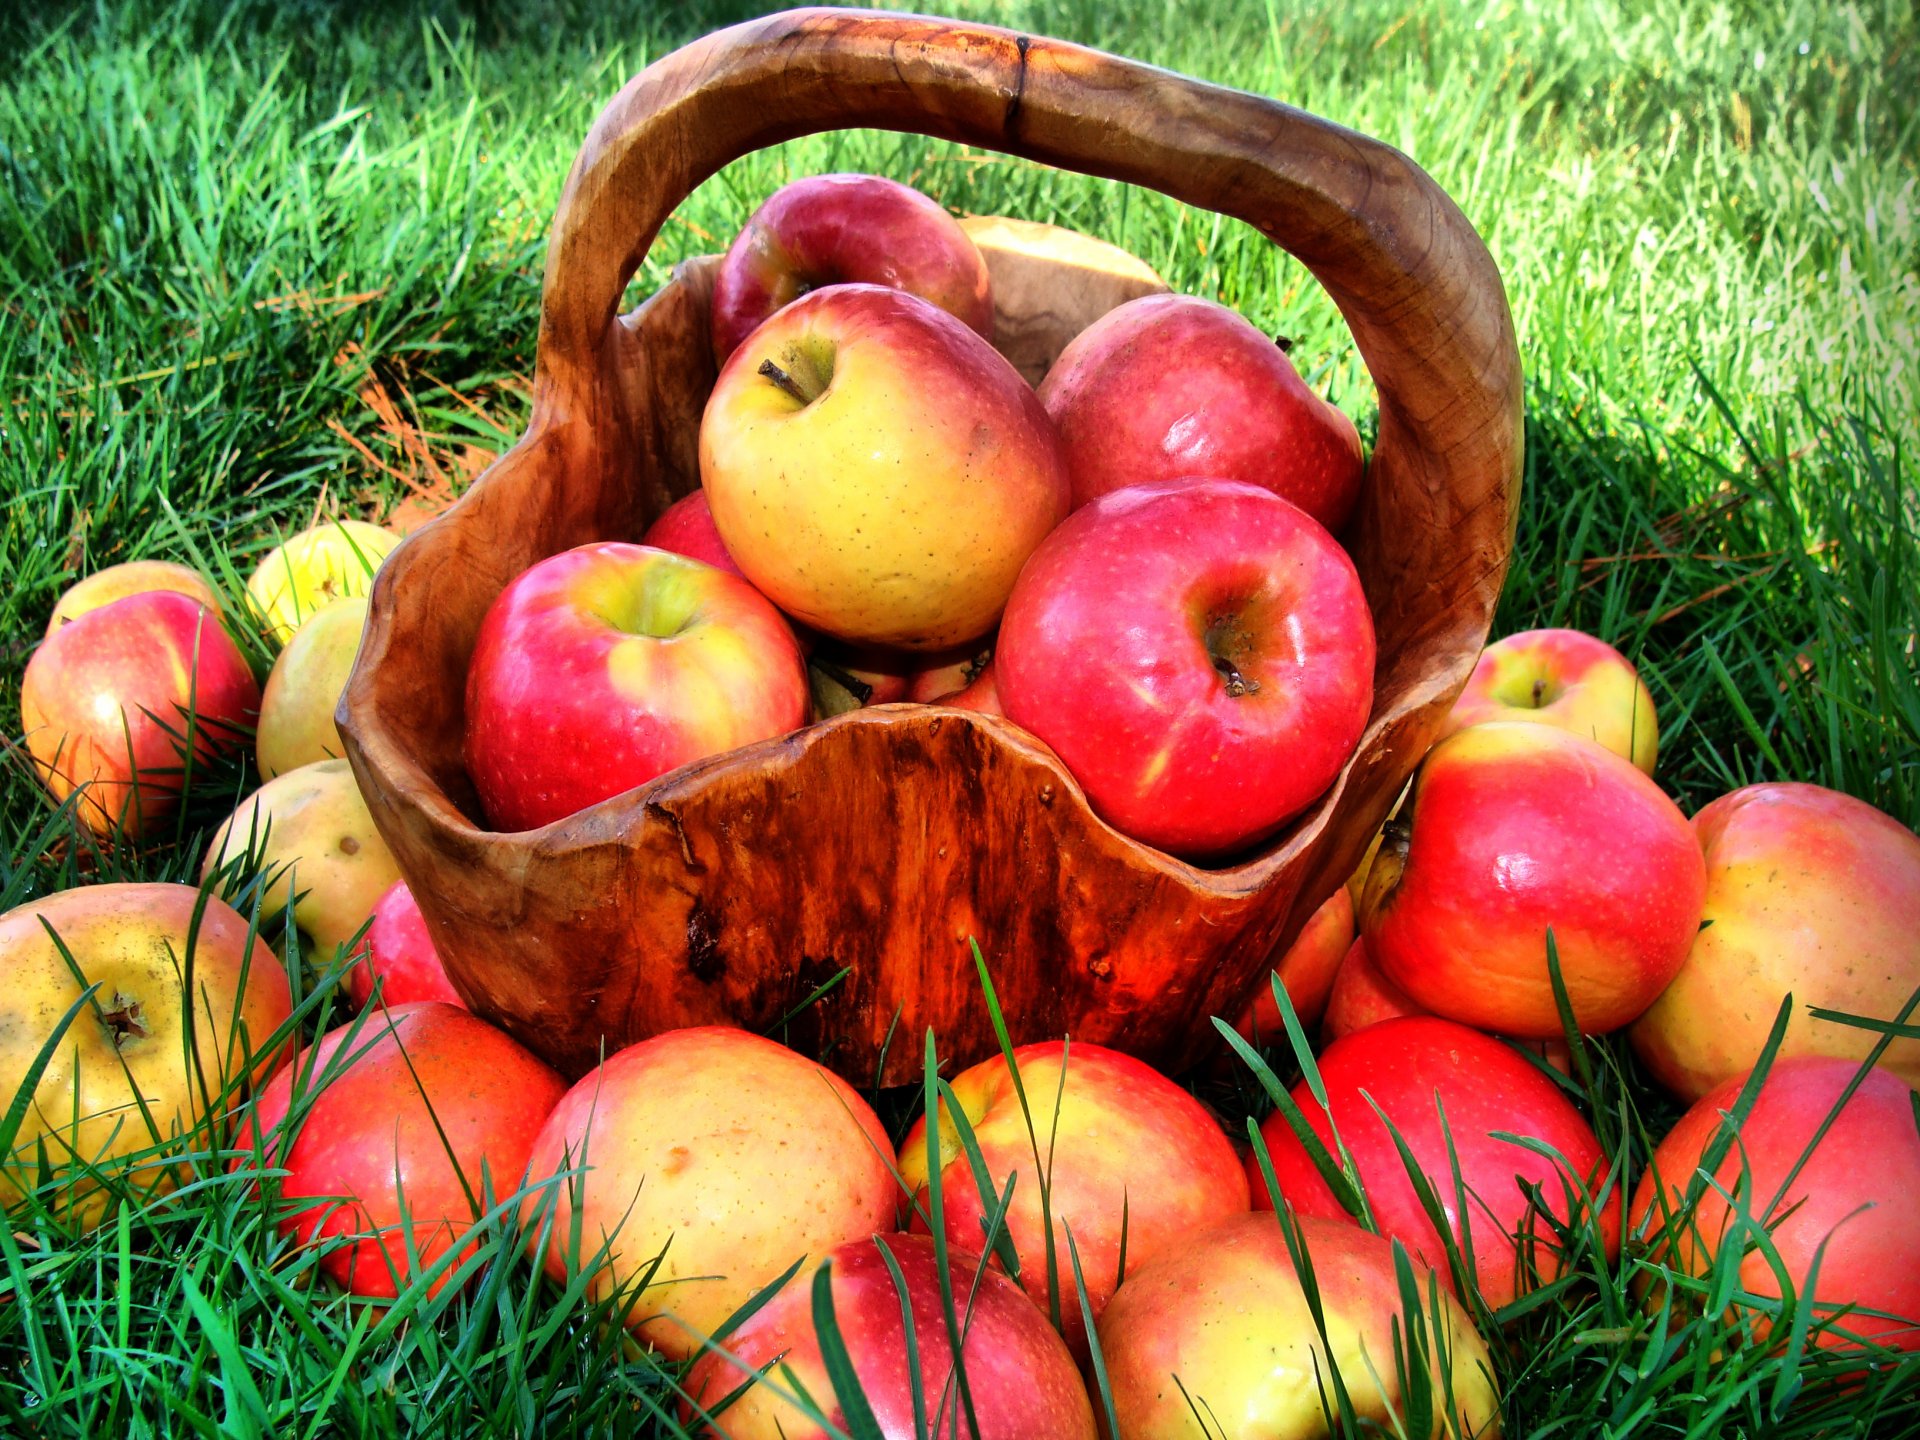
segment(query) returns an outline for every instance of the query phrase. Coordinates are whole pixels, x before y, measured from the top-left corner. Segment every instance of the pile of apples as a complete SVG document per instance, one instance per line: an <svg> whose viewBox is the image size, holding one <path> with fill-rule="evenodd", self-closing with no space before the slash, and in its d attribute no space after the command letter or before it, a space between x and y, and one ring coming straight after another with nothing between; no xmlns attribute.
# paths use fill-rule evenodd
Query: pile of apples
<svg viewBox="0 0 1920 1440"><path fill-rule="evenodd" d="M1243 1142L1176 1081L1121 1053L1069 1039L1017 1048L929 1086L923 1115L897 1143L849 1079L771 1040L726 1027L673 1031L622 1049L573 1084L462 1006L340 754L331 718L364 621L369 576L398 537L348 521L294 536L246 584L245 618L282 649L262 693L204 576L164 562L113 567L62 596L22 685L26 743L52 794L101 836L152 837L210 763L252 741L263 784L214 835L195 886L101 883L38 899L0 917L0 1097L34 1086L0 1180L9 1209L34 1189L76 1228L130 1196L158 1202L189 1173L181 1137L277 1193L281 1233L342 1290L370 1298L466 1285L502 1233L560 1286L614 1308L636 1339L676 1363L685 1425L736 1440L848 1430L854 1374L878 1433L1155 1440L1196 1434L1195 1405L1251 1434L1325 1434L1321 1384L1335 1365L1361 1417L1395 1424L1428 1386L1464 1433L1494 1433L1499 1411L1484 1321L1500 1306L1629 1248L1685 1274L1770 1230L1740 1267L1744 1298L1811 1294L1823 1316L1852 1305L1818 1342L1920 1351L1920 1038L1875 1036L1819 1011L1909 1021L1920 982L1920 838L1863 802L1804 783L1748 785L1686 819L1653 779L1659 726L1647 684L1612 646L1570 630L1527 631L1489 646L1435 746L1355 876L1320 908L1237 1023L1238 1050L1291 1045L1307 1076ZM1359 442L1263 336L1226 403L1208 373L1219 308L1169 295L1122 308L1077 339L1036 394L987 347L985 272L950 245L938 206L871 177L823 177L842 221L791 186L751 220L720 275L713 339L726 358L701 437L703 485L635 544L589 545L537 565L507 588L483 626L469 684L468 764L495 825L539 826L697 757L784 733L836 704L915 697L1003 712L1058 751L1110 824L1186 856L1230 855L1312 801L1348 756L1369 708L1372 632L1337 530L1359 485ZM1586 1036L1623 1028L1651 1076L1690 1107L1635 1182L1574 1100ZM356 1018L301 1047L283 960L226 901L257 876L262 916L282 910L345 975ZM902 275L781 269L837 235L875 266L923 261L930 301L904 294ZM904 204L934 237L881 258L850 217ZM1415 1266L1430 1374L1408 1371L1400 1250ZM1735 1145L1702 1167L1776 1030L1777 1052ZM1232 424L1181 452L1207 412L1288 417L1282 436ZM1115 1406L1111 1427L1089 1396L1096 1357ZM1244 476L1296 476L1287 499Z"/></svg>

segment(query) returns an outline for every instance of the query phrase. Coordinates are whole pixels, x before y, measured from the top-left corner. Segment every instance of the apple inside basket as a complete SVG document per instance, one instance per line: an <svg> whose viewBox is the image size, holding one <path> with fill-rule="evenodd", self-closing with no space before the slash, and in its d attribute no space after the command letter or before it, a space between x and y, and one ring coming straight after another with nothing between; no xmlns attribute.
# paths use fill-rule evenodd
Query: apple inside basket
<svg viewBox="0 0 1920 1440"><path fill-rule="evenodd" d="M350 759L455 982L474 1008L571 1074L631 1041L675 1027L719 1022L766 1030L844 968L845 978L793 1022L788 1039L852 1077L896 1084L918 1075L929 1027L950 1063L974 1061L996 1044L968 942L985 954L1015 1043L1067 1033L1177 1068L1208 1044L1210 1015L1235 1013L1312 910L1351 870L1463 684L1485 637L1510 550L1521 457L1519 361L1499 274L1460 210L1399 152L1286 107L1062 43L956 22L858 12L803 10L720 31L655 63L614 98L588 135L563 193L549 250L531 428L447 515L410 538L384 566L341 719ZM1378 441L1348 542L1374 612L1378 649L1373 713L1353 759L1323 798L1255 852L1205 870L1128 839L1099 820L1052 753L1007 721L943 707L878 706L698 763L536 831L487 832L461 762L463 682L480 619L506 582L540 558L591 540L631 537L697 481L697 424L716 373L707 330L712 261L692 261L638 311L616 315L619 296L662 223L699 181L738 155L791 136L848 125L914 130L1145 185L1250 222L1307 263L1343 310L1382 396ZM996 289L997 344L1032 379L1077 330L1148 283L1003 226L981 231Z"/></svg>

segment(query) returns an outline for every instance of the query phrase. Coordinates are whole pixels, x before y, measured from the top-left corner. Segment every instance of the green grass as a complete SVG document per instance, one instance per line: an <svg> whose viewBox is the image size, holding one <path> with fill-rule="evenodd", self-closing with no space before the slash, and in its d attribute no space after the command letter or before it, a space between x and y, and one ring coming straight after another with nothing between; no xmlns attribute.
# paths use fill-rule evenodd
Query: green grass
<svg viewBox="0 0 1920 1440"><path fill-rule="evenodd" d="M1496 630L1569 623L1611 638L1642 664L1662 714L1661 779L1688 810L1750 779L1803 778L1848 791L1920 825L1920 340L1920 28L1905 3L1426 4L1362 0L1337 5L978 2L953 10L1098 45L1288 100L1402 146L1462 203L1506 275L1527 371L1528 467L1518 543ZM0 16L0 702L17 717L19 674L59 591L92 568L141 555L197 559L234 593L257 555L318 511L379 517L396 501L458 489L464 447L503 448L525 422L546 227L572 152L602 102L650 58L750 7L607 5L309 4L105 6L58 21ZM669 1433L671 1376L537 1279L496 1224L465 1293L376 1313L325 1297L312 1258L275 1238L269 1206L210 1162L207 1182L171 1206L135 1206L90 1238L18 1215L0 1243L0 1433ZM1628 1294L1642 1260L1595 1264L1500 1330L1509 1434L1920 1434L1912 1369L1851 1393L1795 1397L1792 1366L1681 1308L1650 1318ZM718 248L753 204L787 176L839 166L910 178L954 207L1061 221L1108 236L1150 260L1176 288L1219 297L1296 340L1295 358L1367 425L1369 385L1335 312L1301 268L1241 226L1123 187L910 137L857 133L801 140L732 165L687 202L634 283L645 294L681 255ZM89 878L184 878L247 781L238 765L211 778L174 832L139 852L94 847L50 808L12 750L0 770L0 907ZM1671 1114L1610 1039L1597 1043L1587 1101L1622 1144L1626 1185ZM1209 1092L1235 1124L1270 1103L1251 1073ZM903 1126L913 1100L882 1097Z"/></svg>

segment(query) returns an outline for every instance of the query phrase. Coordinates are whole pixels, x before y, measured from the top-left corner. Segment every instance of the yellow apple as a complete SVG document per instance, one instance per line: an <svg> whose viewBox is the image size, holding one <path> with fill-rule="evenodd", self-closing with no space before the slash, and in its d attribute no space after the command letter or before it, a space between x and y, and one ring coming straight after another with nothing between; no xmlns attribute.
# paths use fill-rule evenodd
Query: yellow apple
<svg viewBox="0 0 1920 1440"><path fill-rule="evenodd" d="M1652 775L1657 757L1658 727L1653 698L1632 664L1619 651L1596 637L1570 629L1540 629L1514 634L1487 646L1443 727L1441 738L1472 725L1496 721L1530 722L1555 726L1594 741Z"/></svg>
<svg viewBox="0 0 1920 1440"><path fill-rule="evenodd" d="M49 635L84 614L132 594L158 590L177 592L199 601L219 619L222 607L217 593L201 572L177 563L160 560L140 560L113 565L91 574L67 589L56 604L45 633Z"/></svg>
<svg viewBox="0 0 1920 1440"><path fill-rule="evenodd" d="M358 650L368 613L367 599L351 596L330 605L304 622L276 659L264 691L256 733L256 760L262 780L269 780L301 765L345 754L333 716Z"/></svg>
<svg viewBox="0 0 1920 1440"><path fill-rule="evenodd" d="M366 522L351 519L324 522L289 538L261 560L246 584L247 599L277 640L286 642L306 618L345 596L367 596L376 570L403 538L394 532Z"/></svg>

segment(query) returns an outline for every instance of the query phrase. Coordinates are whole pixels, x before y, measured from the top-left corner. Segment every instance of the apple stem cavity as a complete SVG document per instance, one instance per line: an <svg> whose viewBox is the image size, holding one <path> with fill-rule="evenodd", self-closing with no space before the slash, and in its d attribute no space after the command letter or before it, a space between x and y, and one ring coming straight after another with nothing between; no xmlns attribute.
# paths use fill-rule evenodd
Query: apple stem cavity
<svg viewBox="0 0 1920 1440"><path fill-rule="evenodd" d="M1543 678L1534 681L1531 688L1531 696L1532 708L1538 709L1543 707L1549 683Z"/></svg>
<svg viewBox="0 0 1920 1440"><path fill-rule="evenodd" d="M1260 686L1257 680L1244 676L1230 660L1223 656L1213 655L1212 660L1213 666L1224 682L1226 693L1231 698L1239 698L1258 693Z"/></svg>
<svg viewBox="0 0 1920 1440"><path fill-rule="evenodd" d="M130 1042L146 1038L149 1032L144 1025L139 1001L116 992L112 1008L101 1012L101 1019L108 1029L116 1050L124 1050Z"/></svg>

